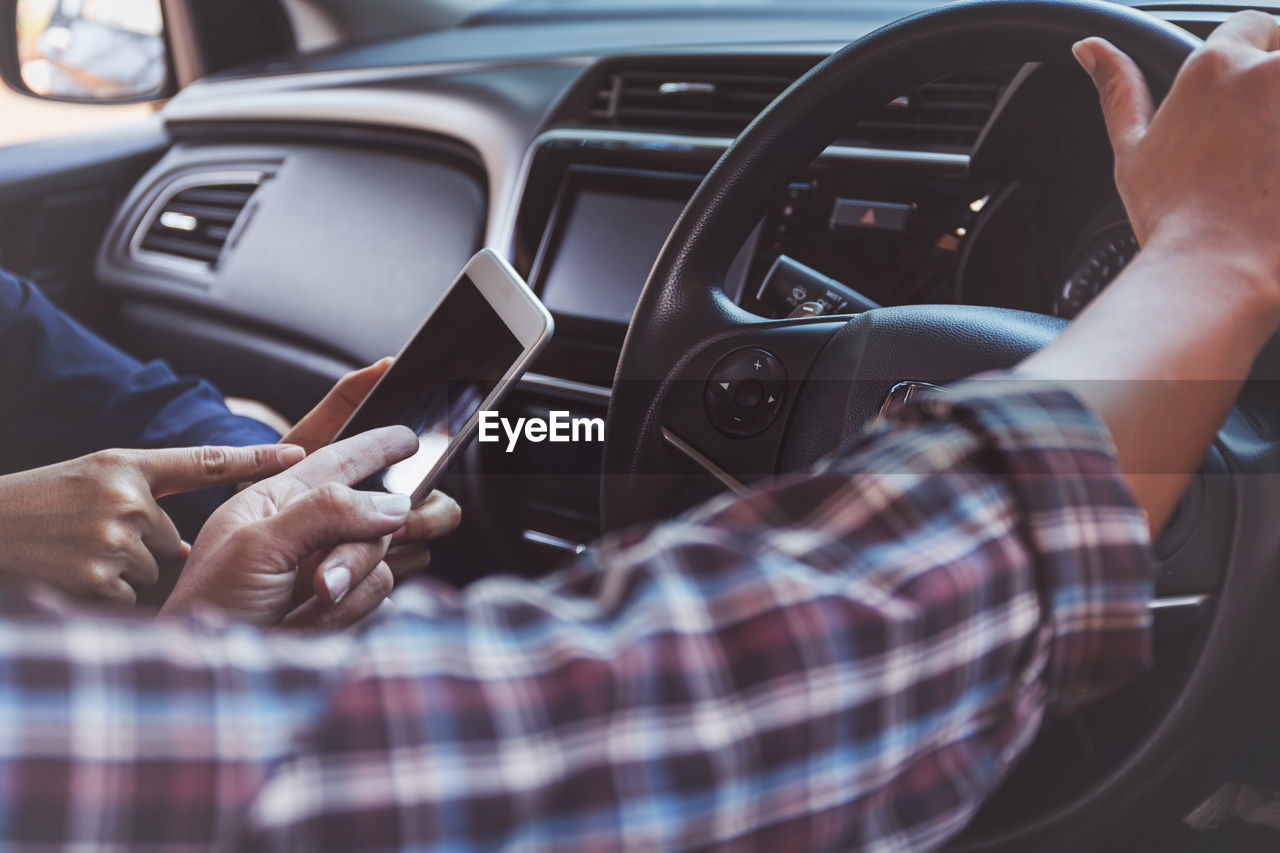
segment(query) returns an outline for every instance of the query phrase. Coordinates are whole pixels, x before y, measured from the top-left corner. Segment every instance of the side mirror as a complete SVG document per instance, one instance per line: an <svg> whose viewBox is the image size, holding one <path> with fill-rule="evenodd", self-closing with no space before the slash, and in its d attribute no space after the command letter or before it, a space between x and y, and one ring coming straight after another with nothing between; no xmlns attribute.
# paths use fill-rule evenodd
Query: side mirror
<svg viewBox="0 0 1280 853"><path fill-rule="evenodd" d="M172 94L172 80L160 0L15 0L0 5L13 15L8 41L0 44L0 68L6 84L20 92L45 99L89 103L126 103L153 100Z"/></svg>

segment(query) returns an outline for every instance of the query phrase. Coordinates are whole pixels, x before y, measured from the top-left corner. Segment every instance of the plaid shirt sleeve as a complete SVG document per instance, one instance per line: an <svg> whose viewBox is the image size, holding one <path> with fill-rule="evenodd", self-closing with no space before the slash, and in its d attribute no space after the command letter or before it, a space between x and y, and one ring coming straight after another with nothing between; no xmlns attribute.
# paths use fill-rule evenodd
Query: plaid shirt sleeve
<svg viewBox="0 0 1280 853"><path fill-rule="evenodd" d="M670 523L609 538L568 569L538 582L493 577L458 593L427 582L407 585L385 614L355 634L318 637L265 636L246 629L73 611L12 592L0 598L0 842L7 848L346 850L436 849L601 850L631 849L892 850L936 847L960 829L1032 739L1049 709L1069 707L1139 671L1150 654L1148 602L1153 575L1146 521L1120 478L1106 431L1066 392L1024 382L983 382L913 405L814 473L779 480L743 498L718 500Z"/></svg>

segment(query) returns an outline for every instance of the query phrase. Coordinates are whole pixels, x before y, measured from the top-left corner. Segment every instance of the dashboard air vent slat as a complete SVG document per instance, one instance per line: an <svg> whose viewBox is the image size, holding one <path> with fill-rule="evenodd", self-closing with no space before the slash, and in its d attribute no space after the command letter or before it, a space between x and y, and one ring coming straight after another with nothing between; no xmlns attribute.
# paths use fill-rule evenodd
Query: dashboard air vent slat
<svg viewBox="0 0 1280 853"><path fill-rule="evenodd" d="M165 253L191 260L201 261L212 264L218 260L221 251L220 247L161 235L149 235L144 244L149 251Z"/></svg>
<svg viewBox="0 0 1280 853"><path fill-rule="evenodd" d="M904 147L911 149L944 149L967 150L972 148L995 109L1014 72L1014 68L996 68L987 70L957 74L925 85L850 128L842 141L857 145Z"/></svg>
<svg viewBox="0 0 1280 853"><path fill-rule="evenodd" d="M136 247L153 258L157 256L183 264L195 264L210 270L218 264L233 230L260 184L262 176L249 173L243 173L220 179L210 176L179 181L164 194L142 225Z"/></svg>
<svg viewBox="0 0 1280 853"><path fill-rule="evenodd" d="M655 70L625 69L610 75L597 93L591 112L594 118L622 126L641 126L697 125L687 129L739 130L792 83L798 74L717 73L712 71L673 68Z"/></svg>
<svg viewBox="0 0 1280 853"><path fill-rule="evenodd" d="M590 124L629 129L736 135L766 106L812 66L816 59L801 56L789 61L768 58L769 66L762 70L763 58L740 57L716 62L713 67L693 67L696 63L674 62L660 66L651 60L606 71L595 83L586 118ZM905 95L845 131L839 140L842 144L922 150L966 151L972 148L1016 70L1010 66L948 76Z"/></svg>

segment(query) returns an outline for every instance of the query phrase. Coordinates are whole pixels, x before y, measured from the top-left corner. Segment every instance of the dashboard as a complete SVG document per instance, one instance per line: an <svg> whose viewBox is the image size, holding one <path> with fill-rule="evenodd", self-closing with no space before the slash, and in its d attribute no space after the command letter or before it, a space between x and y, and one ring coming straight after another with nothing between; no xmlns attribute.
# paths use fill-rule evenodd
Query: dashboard
<svg viewBox="0 0 1280 853"><path fill-rule="evenodd" d="M628 322L656 255L697 184L740 130L779 93L840 45L912 9L903 4L877 4L860 16L716 20L551 22L489 21L452 31L253 68L194 84L162 112L173 146L121 206L97 258L97 279L123 302L122 331L146 353L196 362L233 393L268 399L295 417L341 371L398 350L472 253L485 244L506 254L556 315L557 336L510 404L537 415L567 407L584 416L603 416ZM1083 74L1064 65L975 68L906 93L856 124L791 181L748 235L722 284L735 302L765 318L785 317L798 310L845 314L861 299L883 305L925 303L997 305L1073 317L1116 276L1137 250L1110 181L1110 161L1094 94ZM509 541L528 559L548 564L596 536L599 447L542 446L521 455L472 448L456 486L487 509L496 540ZM314 380L282 389L259 365L267 353L297 361ZM1166 15L1199 32L1212 27L1218 13L1169 11Z"/></svg>

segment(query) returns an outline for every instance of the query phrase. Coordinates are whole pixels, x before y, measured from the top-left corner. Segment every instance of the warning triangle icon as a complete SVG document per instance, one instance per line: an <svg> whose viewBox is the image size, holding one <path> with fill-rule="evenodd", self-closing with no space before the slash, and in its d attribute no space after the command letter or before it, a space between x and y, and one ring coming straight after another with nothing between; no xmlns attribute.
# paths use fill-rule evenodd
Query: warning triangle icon
<svg viewBox="0 0 1280 853"><path fill-rule="evenodd" d="M868 208L858 222L862 225L873 226L877 225L877 222L874 208Z"/></svg>

